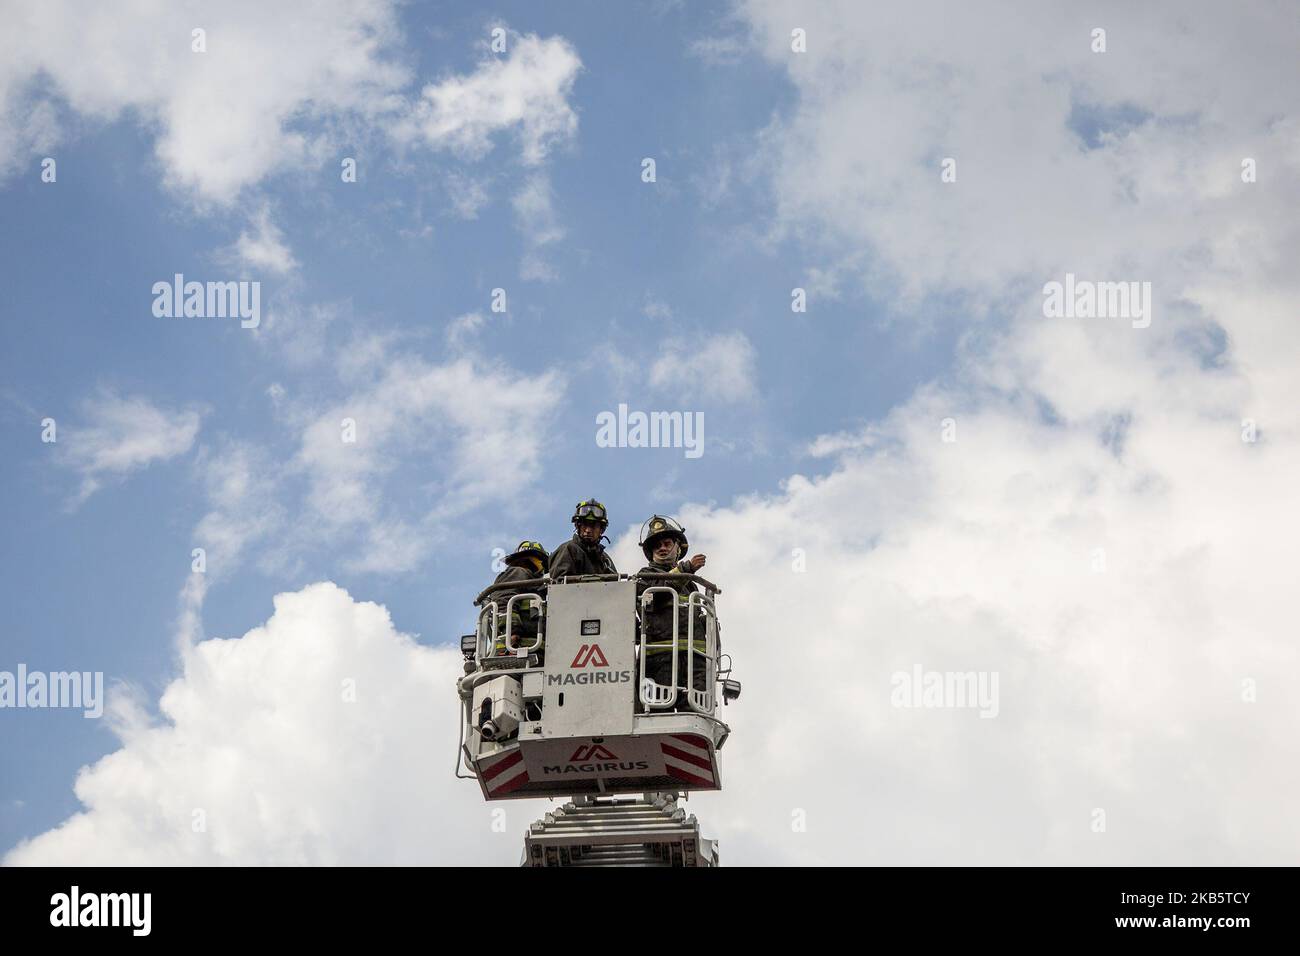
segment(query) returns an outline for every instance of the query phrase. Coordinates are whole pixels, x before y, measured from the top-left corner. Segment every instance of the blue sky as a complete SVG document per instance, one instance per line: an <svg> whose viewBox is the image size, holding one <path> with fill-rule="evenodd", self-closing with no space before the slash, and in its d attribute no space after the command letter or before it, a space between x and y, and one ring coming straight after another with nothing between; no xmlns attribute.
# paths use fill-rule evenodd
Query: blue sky
<svg viewBox="0 0 1300 956"><path fill-rule="evenodd" d="M951 343L891 334L880 306L865 297L813 302L805 315L789 309L807 259L796 238L759 241L770 201L761 189L734 176L720 193L712 186L793 92L778 70L754 61L719 66L691 53L692 38L723 28L717 9L620 12L606 5L581 4L540 11L531 5L505 5L499 16L514 32L566 37L583 62L571 96L580 130L546 165L564 238L548 251L553 281L519 279L521 244L508 197L525 173L508 132L494 136L491 153L477 162L422 151L400 159L381 144L342 144L338 155L358 158L359 183L341 183L335 162L270 178L258 187L301 266L291 278L215 265L214 251L235 241L245 222L224 209L197 213L162 183L150 132L129 121L78 124L78 135L57 148L57 183L41 183L36 161L5 185L5 384L4 440L12 455L3 474L10 655L34 668L100 670L155 697L174 674L176 592L188 572L195 525L204 512L190 453L110 483L72 511L77 479L55 467L39 438L41 417L73 424L100 388L203 411L202 446L229 434L290 458L293 438L275 423L266 389L274 382L315 385L266 353L236 321L154 318L150 286L181 271L188 279L260 278L265 309L285 300L342 304L331 348L370 332L402 332L411 350L435 363L444 353L442 331L455 316L477 311L489 316L477 348L528 375L556 368L565 386L524 501L504 513L497 503L471 509L418 567L396 574L350 573L340 565L345 552L328 548L300 554L297 572L267 575L250 566L233 569L204 606L204 629L211 636L236 636L266 616L270 594L325 577L388 607L400 627L435 642L467 630L470 597L491 578L492 550L527 536L562 541L573 500L599 494L620 527L688 500L725 501L750 491L772 491L788 472L807 466L804 448L819 433L853 427L880 413L945 364ZM113 739L93 720L32 712L7 716L20 732L4 735L5 790L0 842L10 845L56 823L77 807L69 783L77 768L113 748ZM651 389L645 381L667 338L695 347L717 334L739 332L753 345L755 396L736 402L715 399L701 385ZM489 25L481 13L416 7L400 14L412 64L421 79L474 71ZM701 411L707 424L705 454L690 461L677 449L614 450L595 447L595 415L622 402L634 409ZM391 491L411 513L420 510L439 467L437 447L402 449ZM449 213L448 172L492 181L489 197L473 221ZM488 313L491 288L507 288L509 315ZM656 157L657 183L641 182L641 159ZM609 349L629 363L623 376L610 371ZM76 600L60 595L59 581L78 583Z"/></svg>
<svg viewBox="0 0 1300 956"><path fill-rule="evenodd" d="M249 638L195 652L202 638L239 638L273 618L272 596L297 591L320 621L340 608L305 587L324 580L388 609L394 629L442 645L471 628L473 596L492 579L493 551L526 538L562 542L574 502L595 494L609 506L619 560L639 557L625 535L653 511L680 514L724 590L723 625L747 640L750 711L737 709L735 788L715 805L717 823L748 860L837 861L836 840L787 834L790 807L833 806L858 790L808 792L788 735L831 719L862 724L861 767L891 767L899 791L873 778L883 805L937 841L880 838L880 857L897 861L1178 861L1178 831L1160 829L1160 802L1187 789L1181 770L1140 756L1170 745L1154 727L1234 726L1263 744L1296 714L1235 703L1239 683L1295 658L1281 623L1270 520L1206 523L1247 501L1291 515L1295 497L1273 481L1294 455L1293 283L1283 264L1297 236L1281 210L1295 197L1294 107L1273 77L1293 68L1275 10L1263 4L1226 40L1211 17L1170 47L1168 14L1105 10L1112 51L1090 50L1091 20L1062 3L1009 26L949 6L953 29L933 36L925 12L749 3L390 5L379 1L305 15L255 4L88 14L75 31L48 9L25 13L0 84L2 335L0 362L5 669L104 671L121 705L102 721L58 710L0 713L0 848L8 849L87 809L93 839L66 830L70 848L129 856L142 840L110 821L168 803L164 773L132 795L121 769L150 750L131 729L189 725L159 710L164 689L202 704L205 655L255 653ZM888 709L888 673L943 663L1015 672L999 720L941 727ZM1249 786L1216 789L1194 813L1207 859L1256 863L1300 833L1226 835L1271 783L1263 764L1231 737L1215 743ZM1066 273L1154 282L1158 313L1151 328L1043 321L1039 288ZM153 316L151 286L178 273L193 281L260 280L263 323ZM705 450L597 448L596 415L619 407L704 413ZM1101 849L1055 815L1085 813L1107 796L1136 824ZM845 646L863 650L861 682L810 701L794 692L843 669ZM937 842L966 813L989 824L988 838ZM1223 86L1201 75L1206 56L1252 67ZM937 766L963 767L983 796L949 794ZM449 763L447 732L398 730ZM460 837L430 834L429 854L457 860ZM267 694L290 693L298 672L266 670ZM79 770L120 751L93 773L81 800L71 789ZM210 567L197 590L189 552L205 546ZM1237 437L1248 416L1270 437L1257 447ZM307 858L360 859L323 839ZM1139 673L1179 674L1144 698ZM1021 786L993 812L983 801L1014 779ZM356 416L359 443L337 441L342 416ZM1246 155L1268 172L1247 186L1238 173ZM958 159L959 183L942 185L937 163ZM209 51L190 51L190 27L204 23ZM794 548L820 573L790 577ZM791 27L808 29L808 53L791 53ZM1109 554L1109 578L1074 576ZM1093 754L1082 766L1056 764L1060 750ZM343 652L322 642L319 660L350 666ZM486 48L495 26L508 30L504 54ZM342 158L357 159L358 182L340 181ZM955 446L938 438L949 415L959 424ZM40 442L45 417L58 422L58 443ZM791 312L793 288L807 289L807 313ZM42 158L57 160L57 182L41 182ZM508 312L491 312L492 289L506 289ZM793 662L784 652L795 633L807 651ZM1115 419L1129 422L1121 450L1111 439ZM657 182L642 182L643 158L655 158Z"/></svg>

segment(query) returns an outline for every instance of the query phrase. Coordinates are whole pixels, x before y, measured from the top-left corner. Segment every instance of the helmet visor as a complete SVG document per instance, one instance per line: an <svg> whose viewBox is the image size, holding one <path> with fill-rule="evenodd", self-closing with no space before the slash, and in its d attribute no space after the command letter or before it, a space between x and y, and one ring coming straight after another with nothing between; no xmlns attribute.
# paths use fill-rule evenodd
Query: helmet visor
<svg viewBox="0 0 1300 956"><path fill-rule="evenodd" d="M658 515L653 515L643 523L641 530L641 543L646 544L653 538L660 536L666 533L684 536L684 528L672 518Z"/></svg>
<svg viewBox="0 0 1300 956"><path fill-rule="evenodd" d="M597 503L584 503L578 506L575 515L575 520L582 520L606 523L607 519L605 510L603 506Z"/></svg>

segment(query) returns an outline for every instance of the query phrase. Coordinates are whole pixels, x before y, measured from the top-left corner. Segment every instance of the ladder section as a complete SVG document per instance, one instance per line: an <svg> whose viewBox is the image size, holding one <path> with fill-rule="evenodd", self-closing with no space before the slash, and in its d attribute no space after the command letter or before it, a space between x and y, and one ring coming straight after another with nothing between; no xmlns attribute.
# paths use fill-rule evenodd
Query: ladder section
<svg viewBox="0 0 1300 956"><path fill-rule="evenodd" d="M525 839L523 866L616 866L637 867L716 866L718 862L716 841L701 839L697 818L677 806L677 793L654 793L631 799L619 799L607 797L577 797L531 825Z"/></svg>

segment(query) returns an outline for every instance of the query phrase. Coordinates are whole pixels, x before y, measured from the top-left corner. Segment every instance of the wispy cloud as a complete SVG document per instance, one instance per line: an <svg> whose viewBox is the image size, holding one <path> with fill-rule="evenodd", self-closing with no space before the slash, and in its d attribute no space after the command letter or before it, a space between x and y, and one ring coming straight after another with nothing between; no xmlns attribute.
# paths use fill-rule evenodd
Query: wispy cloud
<svg viewBox="0 0 1300 956"><path fill-rule="evenodd" d="M106 387L82 403L82 419L61 431L59 437L60 461L82 477L81 487L70 505L74 507L85 501L108 480L127 476L152 464L169 460L190 450L199 431L202 414L197 410L168 410L141 396L125 397Z"/></svg>
<svg viewBox="0 0 1300 956"><path fill-rule="evenodd" d="M224 252L223 258L237 266L241 266L251 270L279 275L283 275L295 270L298 264L284 239L283 233L272 220L269 205L264 204L251 216L250 229L243 230L235 243Z"/></svg>
<svg viewBox="0 0 1300 956"><path fill-rule="evenodd" d="M755 364L756 351L744 333L737 331L699 339L675 339L666 343L662 354L651 367L650 382L652 386L681 393L692 393L725 401L740 401L753 398L757 393Z"/></svg>
<svg viewBox="0 0 1300 956"><path fill-rule="evenodd" d="M730 65L738 62L748 52L748 45L744 38L736 35L712 36L695 39L687 49L691 55L713 65Z"/></svg>
<svg viewBox="0 0 1300 956"><path fill-rule="evenodd" d="M517 128L523 162L531 167L540 164L554 145L574 135L579 121L567 100L582 64L572 46L562 38L543 38L511 32L506 55L488 54L470 75L448 77L437 83L426 85L410 114L392 129L400 141L421 141L432 147L452 149L473 159L490 151L492 134Z"/></svg>
<svg viewBox="0 0 1300 956"><path fill-rule="evenodd" d="M468 343L483 326L485 321L483 315L478 311L464 314L453 319L448 323L445 333L445 337L450 348L458 350L464 348Z"/></svg>
<svg viewBox="0 0 1300 956"><path fill-rule="evenodd" d="M487 502L507 500L531 483L540 469L549 421L564 392L559 376L552 371L534 375L468 355L440 365L410 354L387 356L377 378L307 418L294 466L306 477L313 526L326 533L361 532L364 543L350 565L360 569L410 570L435 546L442 524ZM412 467L419 462L425 483L431 482L425 507L395 507L384 492L399 460ZM353 423L355 440L345 430L345 421Z"/></svg>
<svg viewBox="0 0 1300 956"><path fill-rule="evenodd" d="M478 218L479 211L490 202L491 198L485 181L455 172L448 172L442 180L455 215L464 220L474 220Z"/></svg>
<svg viewBox="0 0 1300 956"><path fill-rule="evenodd" d="M529 177L512 199L517 223L524 239L526 250L520 265L521 278L532 280L552 281L558 277L545 257L545 249L565 238L565 231L559 223L553 204L553 194L549 179L540 173Z"/></svg>
<svg viewBox="0 0 1300 956"><path fill-rule="evenodd" d="M226 440L213 447L201 448L196 457L194 469L207 509L193 530L190 549L202 549L204 565L202 572L190 572L179 594L180 611L176 629L176 642L183 652L203 637L201 610L211 585L229 577L247 560L250 547L264 542L283 527L286 511L280 495L281 473L269 453L248 442Z"/></svg>

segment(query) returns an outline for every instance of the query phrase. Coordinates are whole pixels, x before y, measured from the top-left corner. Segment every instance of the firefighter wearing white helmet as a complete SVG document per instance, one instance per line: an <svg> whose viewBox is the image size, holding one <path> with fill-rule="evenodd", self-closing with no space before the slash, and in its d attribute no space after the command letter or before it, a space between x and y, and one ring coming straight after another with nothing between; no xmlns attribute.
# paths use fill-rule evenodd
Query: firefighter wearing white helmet
<svg viewBox="0 0 1300 956"><path fill-rule="evenodd" d="M646 676L667 687L672 684L672 614L677 613L681 650L678 655L678 685L685 687L688 652L684 649L688 625L688 603L690 594L700 589L690 580L658 579L654 580L638 579L638 599L650 586L670 586L679 593L675 603L667 593L656 593L652 598L650 607L643 611L643 627L646 656ZM649 563L641 572L688 575L698 572L706 563L706 556L700 553L685 559L689 544L684 528L672 518L655 514L643 523L639 543ZM696 611L692 686L697 690L706 690L704 621L702 612Z"/></svg>

